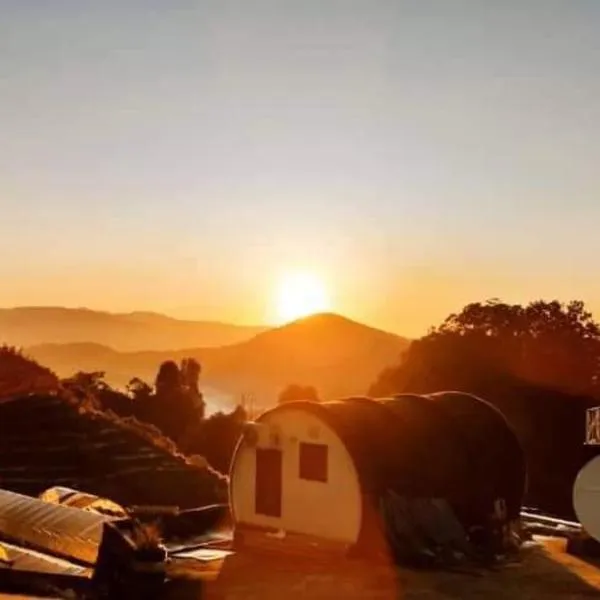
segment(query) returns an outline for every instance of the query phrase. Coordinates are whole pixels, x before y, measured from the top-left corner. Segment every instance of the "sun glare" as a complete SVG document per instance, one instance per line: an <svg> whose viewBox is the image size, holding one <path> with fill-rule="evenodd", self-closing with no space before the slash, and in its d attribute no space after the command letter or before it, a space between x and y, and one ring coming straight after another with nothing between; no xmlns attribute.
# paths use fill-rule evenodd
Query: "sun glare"
<svg viewBox="0 0 600 600"><path fill-rule="evenodd" d="M309 315L330 310L330 301L326 290L321 280L312 273L294 273L286 276L279 283L277 302L278 317L281 322L288 322Z"/></svg>

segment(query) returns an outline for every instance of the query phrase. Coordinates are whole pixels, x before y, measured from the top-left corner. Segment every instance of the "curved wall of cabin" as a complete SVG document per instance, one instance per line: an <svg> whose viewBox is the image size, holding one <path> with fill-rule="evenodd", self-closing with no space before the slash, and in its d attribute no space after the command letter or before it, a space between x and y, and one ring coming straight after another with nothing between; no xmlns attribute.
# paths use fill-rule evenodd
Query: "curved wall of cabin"
<svg viewBox="0 0 600 600"><path fill-rule="evenodd" d="M233 517L237 525L247 525L303 534L346 544L356 544L360 530L362 514L361 490L357 473L352 458L335 430L315 413L289 404L276 408L263 414L257 421L256 438L252 440L242 437L235 452L230 473L230 500ZM273 449L282 451L281 517L258 514L256 508L256 449ZM305 480L299 477L300 446L302 442L312 444L323 444L327 446L327 482Z"/></svg>
<svg viewBox="0 0 600 600"><path fill-rule="evenodd" d="M497 498L503 498L506 503L507 514L510 519L517 519L520 513L526 482L526 464L524 452L515 433L501 412L495 407L481 398L466 393L449 391L427 395L443 414L448 423L448 427L457 433L468 453L470 476L468 480L471 484L468 488L473 509L478 512L487 511Z"/></svg>

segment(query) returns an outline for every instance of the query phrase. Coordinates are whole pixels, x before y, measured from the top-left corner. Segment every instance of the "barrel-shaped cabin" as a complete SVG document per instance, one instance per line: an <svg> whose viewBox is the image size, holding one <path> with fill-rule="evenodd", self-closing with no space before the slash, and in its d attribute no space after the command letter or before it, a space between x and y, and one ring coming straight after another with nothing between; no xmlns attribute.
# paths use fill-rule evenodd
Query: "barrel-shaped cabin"
<svg viewBox="0 0 600 600"><path fill-rule="evenodd" d="M485 401L469 394L447 392L433 395L402 395L381 399L355 397L333 402L291 402L280 405L264 413L246 428L236 448L230 472L230 503L237 530L270 532L329 542L346 548L366 545L377 535L382 500L391 492L401 498L445 499L465 529L482 524L493 513L498 500L503 500L509 520L518 516L525 485L524 457L516 437L501 413Z"/></svg>

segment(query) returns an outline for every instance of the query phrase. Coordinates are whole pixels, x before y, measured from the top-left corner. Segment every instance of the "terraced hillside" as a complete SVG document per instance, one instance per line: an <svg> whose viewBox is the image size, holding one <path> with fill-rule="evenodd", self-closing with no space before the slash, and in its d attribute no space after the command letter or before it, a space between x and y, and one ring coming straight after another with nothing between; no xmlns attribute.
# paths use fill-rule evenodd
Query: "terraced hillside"
<svg viewBox="0 0 600 600"><path fill-rule="evenodd" d="M79 489L109 498L123 505L176 505L182 508L190 508L223 501L226 490L224 479L207 466L193 464L190 460L177 453L171 442L152 429L135 422L121 419L101 413L73 399L65 393L47 393L0 401L0 487L25 494L34 495L51 486L59 485Z"/></svg>

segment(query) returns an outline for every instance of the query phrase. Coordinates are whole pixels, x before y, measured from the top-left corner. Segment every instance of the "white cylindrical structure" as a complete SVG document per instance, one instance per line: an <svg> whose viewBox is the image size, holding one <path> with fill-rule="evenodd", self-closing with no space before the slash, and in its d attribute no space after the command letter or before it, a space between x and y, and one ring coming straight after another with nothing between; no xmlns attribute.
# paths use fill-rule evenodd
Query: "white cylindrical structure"
<svg viewBox="0 0 600 600"><path fill-rule="evenodd" d="M233 516L238 527L254 527L313 536L343 544L352 545L357 541L361 526L362 506L360 483L352 457L334 429L314 412L289 405L263 414L255 425L248 426L241 438L235 453L230 474L230 499Z"/></svg>
<svg viewBox="0 0 600 600"><path fill-rule="evenodd" d="M573 503L576 515L584 530L597 541L600 542L600 455L589 461L579 472L576 479L573 490Z"/></svg>

